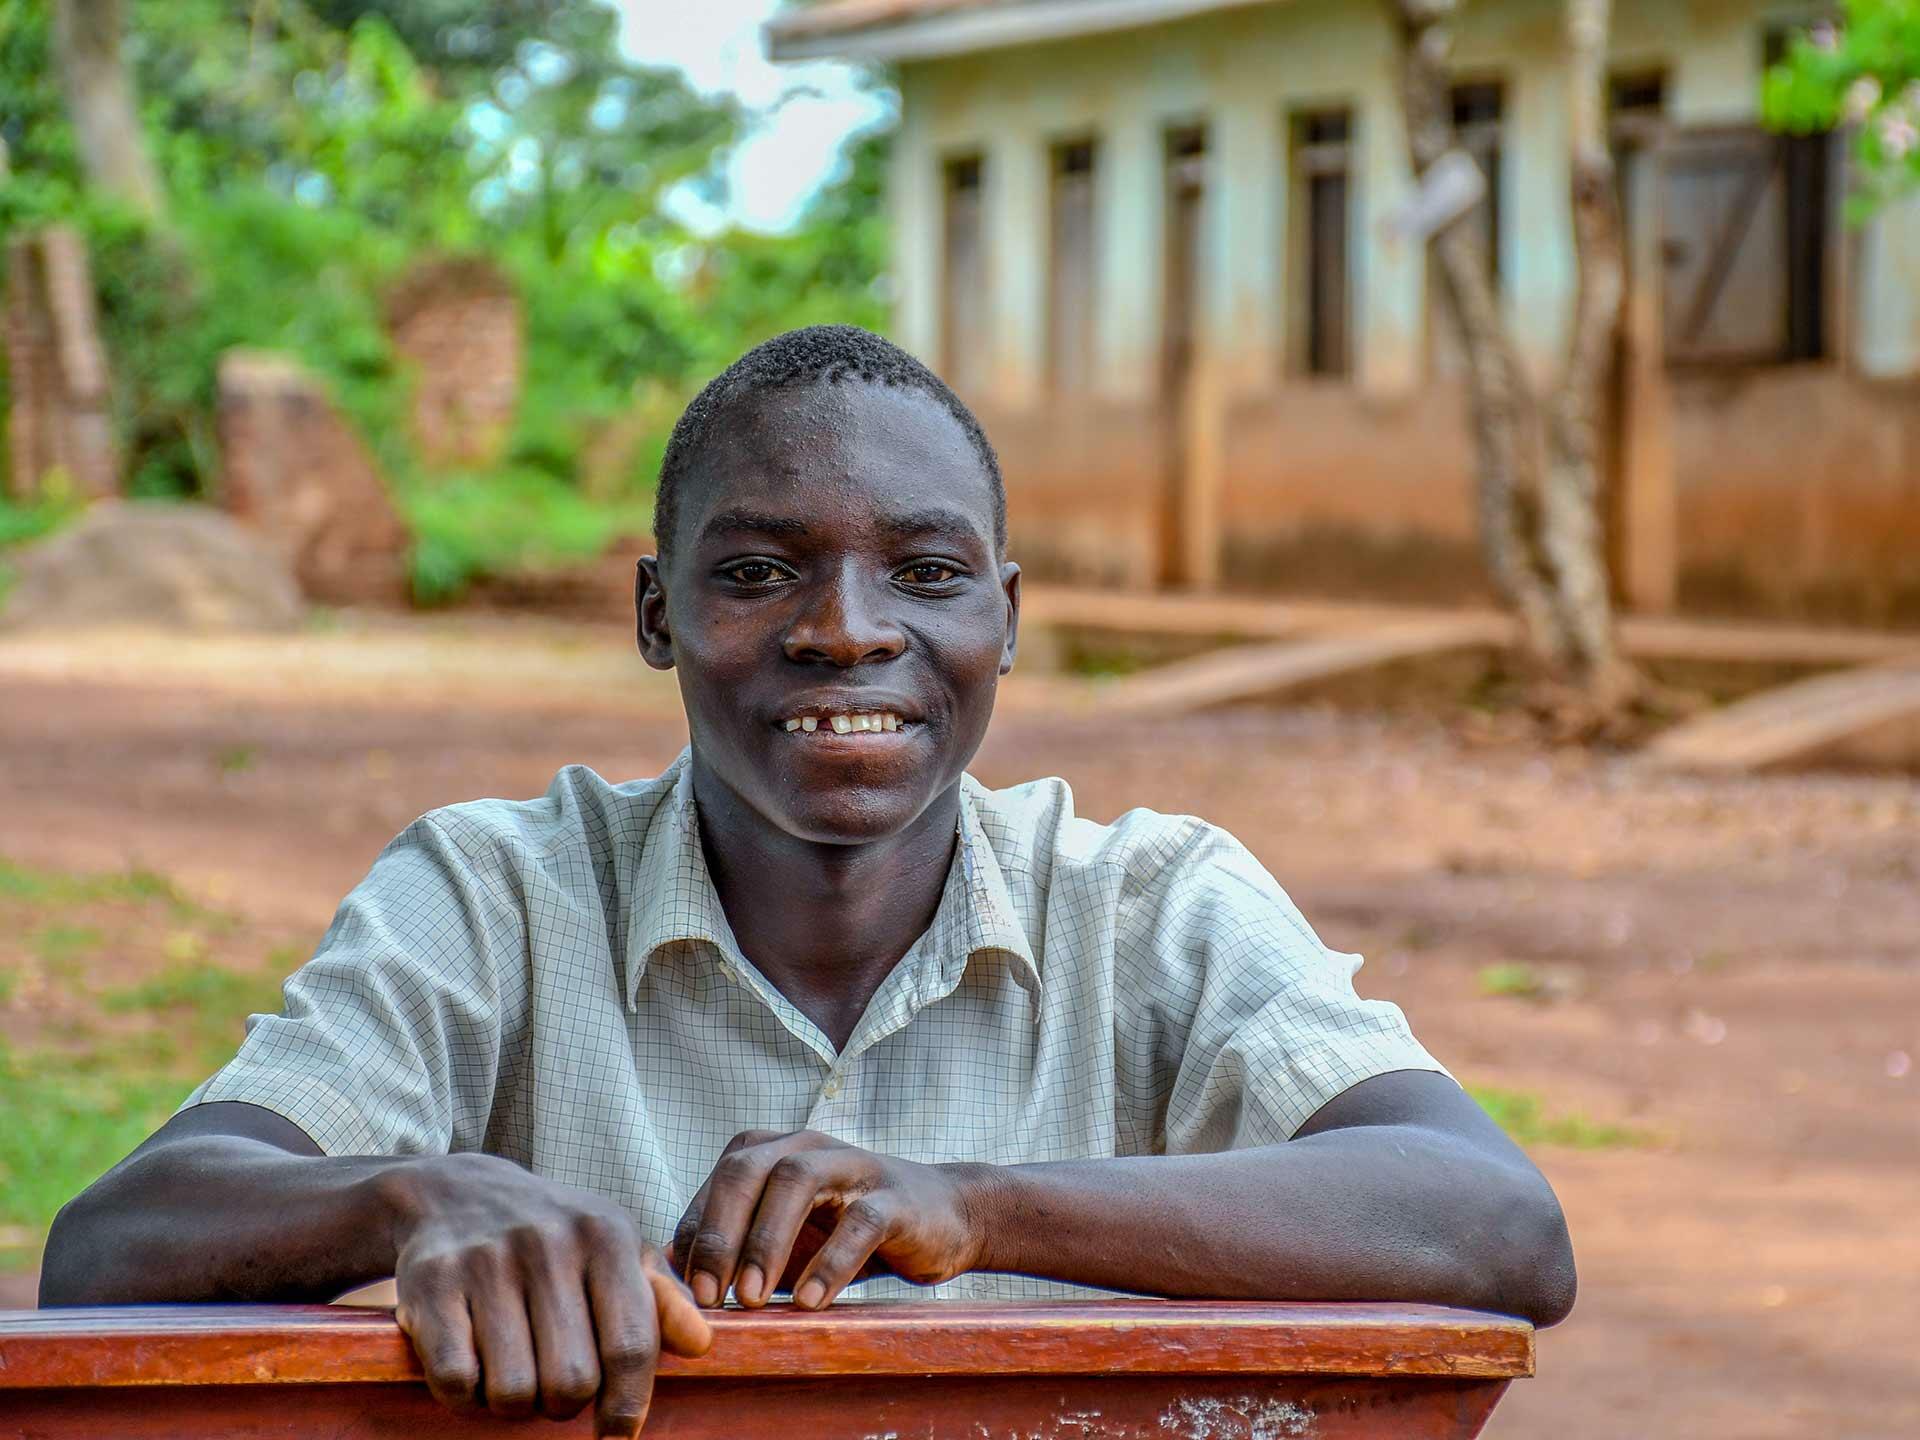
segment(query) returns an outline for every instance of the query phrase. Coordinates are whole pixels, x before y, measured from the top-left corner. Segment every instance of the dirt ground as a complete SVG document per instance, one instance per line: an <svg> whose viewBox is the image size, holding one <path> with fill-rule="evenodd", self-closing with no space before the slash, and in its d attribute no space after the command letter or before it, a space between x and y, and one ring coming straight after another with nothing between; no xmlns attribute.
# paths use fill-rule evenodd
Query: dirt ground
<svg viewBox="0 0 1920 1440"><path fill-rule="evenodd" d="M1124 722L1063 716L1016 676L976 771L991 784L1058 772L1073 782L1081 812L1105 819L1134 804L1203 814L1240 834L1282 880L1331 944L1367 954L1361 989L1402 1003L1423 1039L1465 1082L1538 1096L1547 1112L1633 1130L1641 1143L1534 1149L1570 1214L1583 1282L1575 1318L1541 1338L1538 1378L1516 1386L1487 1433L1498 1438L1920 1436L1920 909L1920 781L1843 775L1711 780L1644 775L1625 759L1470 740L1442 722L1304 708ZM271 934L317 931L384 841L422 809L481 794L534 795L565 762L624 778L657 772L685 742L672 684L628 661L620 632L473 620L348 628L281 641L0 641L0 854L22 863L90 870L143 864ZM9 1280L0 1303L30 1303L31 1281Z"/></svg>

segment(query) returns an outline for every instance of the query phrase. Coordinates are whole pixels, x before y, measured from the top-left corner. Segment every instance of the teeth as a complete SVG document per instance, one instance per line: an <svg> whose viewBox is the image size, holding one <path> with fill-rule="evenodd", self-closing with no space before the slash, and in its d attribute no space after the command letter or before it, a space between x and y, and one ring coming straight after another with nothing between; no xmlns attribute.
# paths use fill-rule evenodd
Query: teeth
<svg viewBox="0 0 1920 1440"><path fill-rule="evenodd" d="M854 733L890 733L900 731L905 724L898 715L888 712L875 713L842 714L825 717L834 733L844 735ZM785 732L815 733L823 722L821 717L807 716L793 718L782 722Z"/></svg>

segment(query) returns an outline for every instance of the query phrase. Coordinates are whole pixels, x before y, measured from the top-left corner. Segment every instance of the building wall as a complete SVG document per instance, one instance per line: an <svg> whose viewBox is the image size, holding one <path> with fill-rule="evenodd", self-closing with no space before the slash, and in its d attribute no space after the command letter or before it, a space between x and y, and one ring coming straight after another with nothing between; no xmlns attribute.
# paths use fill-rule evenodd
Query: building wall
<svg viewBox="0 0 1920 1440"><path fill-rule="evenodd" d="M1286 0L1147 29L907 65L894 187L901 341L938 364L944 159L968 153L984 161L990 357L974 403L1007 464L1016 552L1039 572L1147 584L1160 577L1181 419L1160 401L1164 260L1164 136L1171 125L1206 123L1211 173L1198 318L1201 380L1226 416L1217 442L1225 581L1453 598L1477 595L1471 445L1458 386L1434 373L1424 251L1386 235L1382 222L1409 194L1394 37L1383 5L1345 0ZM1858 613L1892 613L1894 594L1913 583L1895 535L1920 554L1920 453L1886 414L1920 366L1920 203L1844 243L1849 290L1840 363L1674 382L1672 445L1680 596L1687 602L1802 609L1844 592ZM1566 340L1574 267L1568 227L1561 0L1489 0L1466 8L1455 46L1459 74L1503 83L1502 293L1511 324L1530 366L1548 374ZM1351 225L1355 374L1343 383L1288 374L1294 327L1287 277L1289 114L1327 106L1351 107L1356 124ZM1663 72L1669 122L1687 126L1752 124L1768 24L1805 17L1806 7L1753 0L1618 0L1614 70ZM1098 141L1095 387L1084 397L1049 394L1046 364L1049 156L1055 143L1092 136ZM1755 420L1777 435L1793 415L1818 415L1822 438L1773 451L1726 441L1720 427ZM1810 507L1828 516L1829 538L1814 551L1803 526ZM1779 455L1814 457L1782 475ZM1788 552L1794 564L1757 573ZM1822 498L1783 502L1815 486Z"/></svg>

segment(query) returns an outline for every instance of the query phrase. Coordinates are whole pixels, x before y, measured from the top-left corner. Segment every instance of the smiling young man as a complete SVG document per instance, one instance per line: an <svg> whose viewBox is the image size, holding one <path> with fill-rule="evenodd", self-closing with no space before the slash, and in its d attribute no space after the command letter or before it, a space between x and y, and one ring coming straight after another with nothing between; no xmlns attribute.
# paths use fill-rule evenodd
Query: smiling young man
<svg viewBox="0 0 1920 1440"><path fill-rule="evenodd" d="M328 1298L390 1274L436 1395L509 1415L597 1410L601 1433L633 1433L644 1416L659 1345L697 1354L708 1338L698 1305L830 1302L858 1278L864 1294L1027 1296L1094 1287L1174 1296L1418 1300L1511 1311L1551 1324L1572 1305L1573 1263L1559 1206L1540 1175L1413 1039L1398 1009L1354 994L1356 960L1324 949L1274 881L1231 836L1196 819L1134 811L1107 826L1078 817L1060 780L991 792L966 775L1015 652L1020 571L1005 558L1005 502L997 460L971 414L933 374L883 339L824 326L768 341L710 384L678 423L661 472L657 558L641 562L637 639L647 663L679 674L692 746L664 776L620 785L572 767L535 803L477 802L428 814L389 845L287 990L285 1014L255 1019L242 1049L159 1133L61 1213L48 1248L42 1303Z"/></svg>

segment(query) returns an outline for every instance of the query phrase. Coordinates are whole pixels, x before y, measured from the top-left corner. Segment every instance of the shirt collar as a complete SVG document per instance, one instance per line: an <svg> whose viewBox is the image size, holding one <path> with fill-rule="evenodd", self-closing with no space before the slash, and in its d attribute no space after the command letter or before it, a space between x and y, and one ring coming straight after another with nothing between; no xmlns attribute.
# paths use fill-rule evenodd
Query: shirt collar
<svg viewBox="0 0 1920 1440"><path fill-rule="evenodd" d="M661 777L672 782L671 793L649 822L636 869L626 957L625 996L629 1010L635 1008L640 979L657 953L678 945L707 943L732 956L739 950L711 879L700 842L689 749ZM977 814L978 782L965 775L960 788L959 845L938 910L927 934L944 987L950 991L973 956L995 952L1008 957L1014 979L1037 1001L1041 978L1028 936L1020 922L1003 871Z"/></svg>

